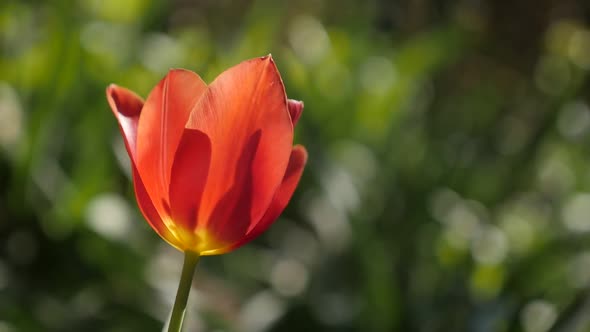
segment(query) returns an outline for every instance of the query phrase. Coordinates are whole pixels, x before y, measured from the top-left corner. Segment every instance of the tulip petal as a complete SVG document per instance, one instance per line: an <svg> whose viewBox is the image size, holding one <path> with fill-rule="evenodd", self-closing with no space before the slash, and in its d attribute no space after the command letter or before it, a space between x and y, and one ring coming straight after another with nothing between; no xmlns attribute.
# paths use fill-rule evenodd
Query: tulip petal
<svg viewBox="0 0 590 332"><path fill-rule="evenodd" d="M234 184L230 190L220 199L210 217L212 222L208 224L207 231L212 237L218 240L224 245L233 243L239 241L246 233L252 223L252 219L250 213L255 199L254 192L253 161L256 156L260 144L261 136L261 131L257 131L249 139L240 156L238 163L239 167L235 169L234 180ZM214 243L216 246L220 243Z"/></svg>
<svg viewBox="0 0 590 332"><path fill-rule="evenodd" d="M191 110L208 87L198 75L190 71L179 69L174 69L152 90L145 104L140 116L137 134L137 161L138 169L147 191L161 215L164 211L164 205L168 200L168 191L173 160Z"/></svg>
<svg viewBox="0 0 590 332"><path fill-rule="evenodd" d="M266 230L281 214L288 204L298 184L306 164L308 155L306 149L300 145L296 145L293 149L286 172L284 176L283 180L266 212L260 221L251 228L248 232L244 243L253 239Z"/></svg>
<svg viewBox="0 0 590 332"><path fill-rule="evenodd" d="M208 173L211 156L211 143L207 135L198 130L190 129L185 129L174 159L170 183L170 207L172 219L177 223L183 225L185 229L192 230L196 225L198 209L206 182Z"/></svg>
<svg viewBox="0 0 590 332"><path fill-rule="evenodd" d="M275 195L267 211L258 223L252 225L245 235L241 235L236 242L232 242L227 246L220 248L213 248L208 252L200 253L203 255L212 255L225 253L235 249L245 244L254 239L262 233L267 230L270 225L276 220L283 211L289 202L295 190L303 172L307 159L307 152L303 146L298 145L293 148L287 169L282 182Z"/></svg>
<svg viewBox="0 0 590 332"><path fill-rule="evenodd" d="M176 239L168 229L159 214L151 200L141 179L134 163L132 163L132 168L134 188L137 202L140 209L144 217L157 234L173 246L181 250L180 244L176 243Z"/></svg>
<svg viewBox="0 0 590 332"><path fill-rule="evenodd" d="M226 241L223 227L229 229L235 226L236 220L228 220L237 214L218 213L218 205L237 207L241 222L246 221L259 220L266 210L285 173L293 139L293 129L288 109L284 86L271 56L246 61L225 71L210 84L208 90L195 106L186 127L203 131L210 138L212 147L211 164L205 191L199 211L199 228L208 228L208 224L215 225L220 242ZM247 204L236 200L252 200ZM246 188L240 193L235 188ZM237 232L229 231L232 236Z"/></svg>
<svg viewBox="0 0 590 332"><path fill-rule="evenodd" d="M112 84L106 89L107 99L113 113L118 121L120 130L124 139L125 145L129 155L132 160L136 160L137 133L137 129L140 113L144 103L142 99L133 92L127 89Z"/></svg>
<svg viewBox="0 0 590 332"><path fill-rule="evenodd" d="M297 123L300 117L303 110L304 104L302 101L300 101L289 99L288 102L288 107L291 118L291 120L294 127Z"/></svg>
<svg viewBox="0 0 590 332"><path fill-rule="evenodd" d="M130 157L135 195L137 200L138 206L144 217L157 234L172 245L178 248L178 244L173 243L174 238L168 230L146 191L145 187L137 169L136 164L137 130L139 118L144 103L142 99L130 90L111 84L106 91L109 104L114 114L118 121L120 130L124 139L126 148Z"/></svg>

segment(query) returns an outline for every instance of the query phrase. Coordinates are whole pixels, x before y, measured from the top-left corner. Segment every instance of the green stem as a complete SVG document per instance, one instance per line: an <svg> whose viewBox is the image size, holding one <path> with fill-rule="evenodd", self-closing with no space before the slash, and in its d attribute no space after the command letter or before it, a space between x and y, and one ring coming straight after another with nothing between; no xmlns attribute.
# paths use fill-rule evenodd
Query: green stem
<svg viewBox="0 0 590 332"><path fill-rule="evenodd" d="M172 311L168 327L168 332L181 332L183 321L187 303L191 288L194 273L196 265L199 259L199 255L193 252L185 252L183 267L174 305Z"/></svg>

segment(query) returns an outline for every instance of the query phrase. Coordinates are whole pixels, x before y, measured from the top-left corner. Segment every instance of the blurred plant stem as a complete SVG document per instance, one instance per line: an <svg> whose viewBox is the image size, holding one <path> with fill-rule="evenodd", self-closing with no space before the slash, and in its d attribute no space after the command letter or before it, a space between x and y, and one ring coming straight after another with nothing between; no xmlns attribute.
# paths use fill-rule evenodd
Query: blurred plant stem
<svg viewBox="0 0 590 332"><path fill-rule="evenodd" d="M183 321L187 303L190 292L195 269L196 266L199 259L199 255L193 252L186 251L185 254L183 266L180 281L170 319L167 332L181 332Z"/></svg>

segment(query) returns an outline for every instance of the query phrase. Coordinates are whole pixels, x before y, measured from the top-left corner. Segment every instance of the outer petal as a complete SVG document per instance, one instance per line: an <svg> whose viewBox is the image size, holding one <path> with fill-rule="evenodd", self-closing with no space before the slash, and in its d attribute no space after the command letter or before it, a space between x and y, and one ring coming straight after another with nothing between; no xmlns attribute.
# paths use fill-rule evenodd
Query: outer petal
<svg viewBox="0 0 590 332"><path fill-rule="evenodd" d="M302 101L300 101L289 99L288 102L288 107L291 118L291 120L294 127L297 123L300 117L303 110L304 104Z"/></svg>
<svg viewBox="0 0 590 332"><path fill-rule="evenodd" d="M135 193L138 205L144 217L157 234L173 246L182 251L182 246L176 239L166 226L163 221L151 200L140 177L136 167L134 163L132 163L133 180Z"/></svg>
<svg viewBox="0 0 590 332"><path fill-rule="evenodd" d="M293 149L290 157L288 166L280 187L278 189L269 207L263 217L247 234L248 239L245 241L249 241L263 232L277 219L286 207L290 200L298 184L307 161L308 155L304 146L296 145Z"/></svg>
<svg viewBox="0 0 590 332"><path fill-rule="evenodd" d="M109 104L114 114L118 121L120 130L124 139L127 150L131 160L133 180L135 193L138 205L145 218L152 228L163 238L174 246L178 245L171 242L174 239L164 224L147 193L144 185L138 173L136 165L137 127L141 110L143 106L143 100L130 90L111 84L106 91Z"/></svg>
<svg viewBox="0 0 590 332"><path fill-rule="evenodd" d="M175 152L181 139L191 109L195 105L206 89L206 85L197 74L186 70L176 69L171 71L151 92L142 111L137 130L137 167L147 191L160 215L166 212L164 207L168 200L168 192L171 170Z"/></svg>
<svg viewBox="0 0 590 332"><path fill-rule="evenodd" d="M307 159L307 152L303 146L298 145L293 148L287 169L282 182L275 195L268 209L260 221L252 226L250 230L236 242L222 248L202 253L203 255L212 254L220 254L228 252L241 246L254 239L266 230L276 220L286 207L292 196L302 175Z"/></svg>
<svg viewBox="0 0 590 332"><path fill-rule="evenodd" d="M112 84L108 86L106 91L107 99L111 109L118 121L120 130L125 142L126 147L130 158L134 161L136 157L136 147L137 131L139 116L144 104L143 100L133 92L127 89Z"/></svg>
<svg viewBox="0 0 590 332"><path fill-rule="evenodd" d="M197 129L205 133L210 138L212 146L211 166L198 218L197 229L205 229L219 241L227 243L237 240L236 236L244 234L252 222L260 219L268 207L277 188L281 182L289 159L293 137L293 132L284 89L281 78L271 56L246 61L224 72L214 81L195 107L187 124L187 128Z"/></svg>

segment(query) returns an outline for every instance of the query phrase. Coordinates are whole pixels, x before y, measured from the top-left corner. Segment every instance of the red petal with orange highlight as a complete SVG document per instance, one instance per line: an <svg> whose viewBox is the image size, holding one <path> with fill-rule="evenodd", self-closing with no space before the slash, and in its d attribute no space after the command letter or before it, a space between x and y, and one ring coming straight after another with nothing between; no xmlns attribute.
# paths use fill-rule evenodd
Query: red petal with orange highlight
<svg viewBox="0 0 590 332"><path fill-rule="evenodd" d="M163 204L168 202L168 190L172 165L176 151L192 108L207 89L206 85L197 74L186 70L176 69L170 71L151 92L144 106L139 121L137 137L137 162L138 170L148 193L161 215L165 211Z"/></svg>
<svg viewBox="0 0 590 332"><path fill-rule="evenodd" d="M298 145L293 148L287 169L282 182L265 214L256 224L252 224L250 229L236 241L223 248L215 248L214 254L223 254L238 248L254 239L269 228L280 215L288 204L298 184L307 161L307 152L303 146Z"/></svg>
<svg viewBox="0 0 590 332"><path fill-rule="evenodd" d="M265 212L281 182L287 166L293 138L293 132L285 92L281 78L271 56L246 61L225 71L211 84L192 112L186 127L200 130L210 138L212 147L211 164L207 182L198 215L199 227L205 227L219 240L226 243L239 240L239 236L244 234L253 222L259 220Z"/></svg>
<svg viewBox="0 0 590 332"><path fill-rule="evenodd" d="M174 239L165 226L160 216L151 200L139 175L136 165L137 128L140 114L144 104L142 99L134 93L127 89L112 84L106 90L108 102L114 114L118 121L120 130L124 139L127 150L131 160L134 189L138 205L143 215L152 228L163 238L169 242Z"/></svg>

